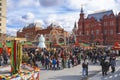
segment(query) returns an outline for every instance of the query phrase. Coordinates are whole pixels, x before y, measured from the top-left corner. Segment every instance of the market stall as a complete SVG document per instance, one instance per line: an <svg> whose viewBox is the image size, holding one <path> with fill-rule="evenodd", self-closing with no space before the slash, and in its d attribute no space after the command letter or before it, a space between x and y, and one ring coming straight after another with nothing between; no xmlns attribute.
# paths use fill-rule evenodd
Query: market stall
<svg viewBox="0 0 120 80"><path fill-rule="evenodd" d="M115 50L120 50L120 45L117 41L112 48Z"/></svg>
<svg viewBox="0 0 120 80"><path fill-rule="evenodd" d="M112 48L115 52L116 54L120 56L120 45L117 41L113 46Z"/></svg>
<svg viewBox="0 0 120 80"><path fill-rule="evenodd" d="M20 40L22 39L15 38L13 39L10 40L11 45L9 50L9 46L8 49L9 53L10 51L10 66L9 64L4 66L1 66L0 69L0 80L39 80L39 73L40 69L34 66L28 65L30 64L22 63L22 44ZM3 49L6 45L7 44L3 44Z"/></svg>

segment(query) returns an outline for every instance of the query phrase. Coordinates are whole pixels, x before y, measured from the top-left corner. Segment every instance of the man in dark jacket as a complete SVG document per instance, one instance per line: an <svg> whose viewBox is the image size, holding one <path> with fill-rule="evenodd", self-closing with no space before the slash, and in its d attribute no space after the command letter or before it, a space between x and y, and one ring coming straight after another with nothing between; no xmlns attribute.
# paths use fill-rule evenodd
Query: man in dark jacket
<svg viewBox="0 0 120 80"><path fill-rule="evenodd" d="M102 59L101 61L102 73L103 77L105 74L106 76L109 69L110 63L109 64L108 60Z"/></svg>
<svg viewBox="0 0 120 80"><path fill-rule="evenodd" d="M48 55L45 59L45 69L49 69L49 62Z"/></svg>
<svg viewBox="0 0 120 80"><path fill-rule="evenodd" d="M109 68L110 64L108 60L106 60L105 63L105 75L107 75L107 73L109 70Z"/></svg>
<svg viewBox="0 0 120 80"><path fill-rule="evenodd" d="M115 57L112 57L110 61L110 63L112 71L110 72L114 73L115 72L115 68L116 64Z"/></svg>
<svg viewBox="0 0 120 80"><path fill-rule="evenodd" d="M3 54L4 64L7 64L8 62L8 58L7 53L5 53Z"/></svg>
<svg viewBox="0 0 120 80"><path fill-rule="evenodd" d="M104 77L105 73L105 61L102 57L102 59L100 64L102 68L102 74Z"/></svg>
<svg viewBox="0 0 120 80"><path fill-rule="evenodd" d="M83 77L88 76L88 62L86 61L85 60L82 64L82 75Z"/></svg>

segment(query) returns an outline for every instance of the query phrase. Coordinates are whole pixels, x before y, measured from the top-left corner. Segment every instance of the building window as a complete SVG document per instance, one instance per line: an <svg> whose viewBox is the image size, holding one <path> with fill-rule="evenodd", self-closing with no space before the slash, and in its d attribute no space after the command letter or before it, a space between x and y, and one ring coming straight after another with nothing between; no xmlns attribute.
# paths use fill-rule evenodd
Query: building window
<svg viewBox="0 0 120 80"><path fill-rule="evenodd" d="M86 28L88 28L88 25L86 25Z"/></svg>
<svg viewBox="0 0 120 80"><path fill-rule="evenodd" d="M105 27L105 23L104 21L104 25Z"/></svg>
<svg viewBox="0 0 120 80"><path fill-rule="evenodd" d="M0 22L0 27L2 25Z"/></svg>
<svg viewBox="0 0 120 80"><path fill-rule="evenodd" d="M86 28L89 28L89 25L87 23Z"/></svg>
<svg viewBox="0 0 120 80"><path fill-rule="evenodd" d="M89 35L89 31L88 30L86 34Z"/></svg>
<svg viewBox="0 0 120 80"><path fill-rule="evenodd" d="M104 26L107 26L107 22L104 22Z"/></svg>
<svg viewBox="0 0 120 80"><path fill-rule="evenodd" d="M0 12L2 9L3 8L0 8Z"/></svg>
<svg viewBox="0 0 120 80"><path fill-rule="evenodd" d="M112 14L111 18L115 17L113 16Z"/></svg>
<svg viewBox="0 0 120 80"><path fill-rule="evenodd" d="M111 24L109 25L113 26L114 25L114 21L111 21Z"/></svg>
<svg viewBox="0 0 120 80"><path fill-rule="evenodd" d="M82 28L81 24L79 28Z"/></svg>
<svg viewBox="0 0 120 80"><path fill-rule="evenodd" d="M91 33L93 36L94 33L92 29Z"/></svg>
<svg viewBox="0 0 120 80"><path fill-rule="evenodd" d="M99 35L99 30L96 30L96 35Z"/></svg>
<svg viewBox="0 0 120 80"><path fill-rule="evenodd" d="M25 38L28 38L29 37L28 34L25 34Z"/></svg>
<svg viewBox="0 0 120 80"><path fill-rule="evenodd" d="M107 34L107 30L104 30L104 34Z"/></svg>
<svg viewBox="0 0 120 80"><path fill-rule="evenodd" d="M112 35L113 34L113 30L110 30L110 34Z"/></svg>
<svg viewBox="0 0 120 80"><path fill-rule="evenodd" d="M78 34L81 35L81 32Z"/></svg>
<svg viewBox="0 0 120 80"><path fill-rule="evenodd" d="M0 3L0 7L2 4L3 3Z"/></svg>

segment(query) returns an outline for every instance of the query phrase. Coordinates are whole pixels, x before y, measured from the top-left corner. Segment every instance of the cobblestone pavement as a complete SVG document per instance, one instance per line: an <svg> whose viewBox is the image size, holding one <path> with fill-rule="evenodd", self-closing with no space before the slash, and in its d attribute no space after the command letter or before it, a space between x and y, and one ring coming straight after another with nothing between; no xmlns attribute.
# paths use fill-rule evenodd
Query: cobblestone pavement
<svg viewBox="0 0 120 80"><path fill-rule="evenodd" d="M90 63L89 66L89 76L84 78L82 76L81 77L82 69L81 65L76 66L71 68L66 68L62 70L47 70L41 69L40 74L40 79L43 80L87 80L88 78L93 76L101 70L101 66L100 68L99 64L96 64L94 65Z"/></svg>

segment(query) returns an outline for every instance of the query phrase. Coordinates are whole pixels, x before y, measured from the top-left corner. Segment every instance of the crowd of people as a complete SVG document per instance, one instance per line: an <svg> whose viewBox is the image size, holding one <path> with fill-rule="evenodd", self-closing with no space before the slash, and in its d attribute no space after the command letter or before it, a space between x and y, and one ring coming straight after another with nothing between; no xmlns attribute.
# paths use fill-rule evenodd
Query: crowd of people
<svg viewBox="0 0 120 80"><path fill-rule="evenodd" d="M76 66L80 64L82 65L82 75L84 76L88 76L89 69L88 66L89 68L89 63L95 64L99 64L101 66L102 70L102 74L103 76L107 75L107 74L110 69L108 68L111 68L111 72L113 73L115 72L116 60L116 53L115 53L111 50L107 50L104 48L100 48L86 49L78 47L66 47L68 48L64 47L66 48L53 48L49 49L49 50L44 48L44 49L35 48L34 50L34 48L28 49L23 49L22 60L22 61L31 65L38 66L41 64L43 65L41 66L47 70L58 70L66 68L70 68ZM0 56L0 65L1 67L2 63L7 64L8 62L8 58L7 53L3 50L2 54ZM40 64L37 64L37 62L40 62Z"/></svg>
<svg viewBox="0 0 120 80"><path fill-rule="evenodd" d="M57 49L53 49L49 50L45 49L34 51L29 50L27 55L26 51L23 56L23 59L27 60L26 59L25 55L29 56L29 59L26 61L30 63L32 62L35 66L36 65L35 61L40 61L43 67L45 67L45 69L50 69L54 70L66 68L66 67L69 68L73 66L75 66L79 64L80 64L81 60L81 55L79 54L77 54L79 49L74 50L76 49L72 49L64 48L66 49L60 48L55 48Z"/></svg>
<svg viewBox="0 0 120 80"><path fill-rule="evenodd" d="M93 65L97 63L99 63L99 65L100 65L102 70L102 74L103 76L107 75L108 71L110 71L109 67L110 68L111 66L111 72L114 73L115 71L116 62L116 58L117 54L111 50L107 50L104 48L105 49L98 48L97 49L93 49L91 50L85 51L86 56L82 64L82 68L83 68L82 74L83 76L87 76L88 74L88 66L90 61L93 63ZM89 61L87 60L91 60Z"/></svg>
<svg viewBox="0 0 120 80"><path fill-rule="evenodd" d="M74 48L57 48L48 50L46 49L37 49L33 51L34 50L28 50L26 53L26 50L23 56L23 61L30 63L32 65L38 66L38 64L36 64L36 61L40 61L43 67L48 70L57 70L66 68L70 68L80 64L82 64L82 75L87 77L88 73L89 62L93 63L93 65L97 63L101 66L102 70L102 76L107 75L107 73L110 69L108 68L111 67L111 71L112 73L115 72L116 60L116 54L111 50L106 50L105 48L101 48L85 49L77 47L72 47ZM29 57L28 60L25 56L25 55Z"/></svg>
<svg viewBox="0 0 120 80"><path fill-rule="evenodd" d="M8 63L9 56L7 54L6 50L3 49L1 54L0 55L0 66L5 65L9 64Z"/></svg>

